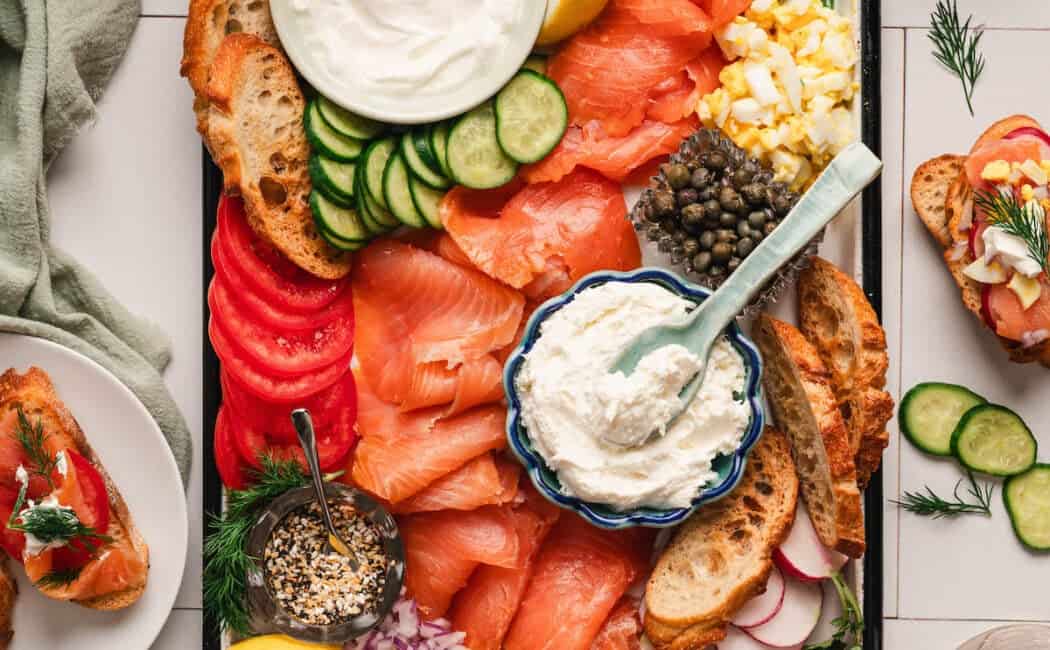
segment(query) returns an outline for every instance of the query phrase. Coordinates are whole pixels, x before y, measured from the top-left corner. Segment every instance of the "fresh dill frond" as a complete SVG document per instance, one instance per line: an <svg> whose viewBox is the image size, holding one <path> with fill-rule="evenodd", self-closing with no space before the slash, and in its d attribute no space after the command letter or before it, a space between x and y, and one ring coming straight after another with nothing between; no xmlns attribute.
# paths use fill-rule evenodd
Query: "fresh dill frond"
<svg viewBox="0 0 1050 650"><path fill-rule="evenodd" d="M18 531L31 535L44 544L56 542L66 545L75 540L94 548L113 541L111 537L99 533L93 528L82 523L72 508L61 506L57 507L34 507L22 512L13 511L11 521L6 525L9 529Z"/></svg>
<svg viewBox="0 0 1050 650"><path fill-rule="evenodd" d="M949 501L940 497L926 485L925 492L905 492L901 500L892 502L908 511L921 516L928 516L936 519L957 516L963 514L981 514L987 516L991 515L990 505L995 486L989 483L982 487L977 482L972 472L968 472L969 485L968 492L972 500L966 502L959 494L962 478L957 483L953 492L953 500Z"/></svg>
<svg viewBox="0 0 1050 650"><path fill-rule="evenodd" d="M254 566L255 559L247 551L247 541L258 511L275 498L288 491L306 485L308 478L295 460L280 461L264 456L262 470L254 472L255 484L244 490L234 490L227 493L226 511L221 517L212 517L208 523L208 534L204 542L203 553L204 561L202 595L206 610L214 613L221 628L244 635L250 633L251 618L247 598L247 578Z"/></svg>
<svg viewBox="0 0 1050 650"><path fill-rule="evenodd" d="M27 456L31 466L26 470L33 474L43 476L48 482L53 489L51 474L57 466L57 459L48 452L44 444L49 435L44 432L42 419L38 418L35 424L31 423L20 405L17 408L17 437Z"/></svg>
<svg viewBox="0 0 1050 650"><path fill-rule="evenodd" d="M829 9L834 9L835 7L835 0L821 0L824 7L828 8Z"/></svg>
<svg viewBox="0 0 1050 650"><path fill-rule="evenodd" d="M1042 208L1020 203L1014 195L989 191L979 191L975 194L974 203L986 213L989 224L997 227L1010 234L1018 237L1025 242L1030 257L1037 262L1045 273L1050 277L1050 236L1047 231L1046 216Z"/></svg>
<svg viewBox="0 0 1050 650"><path fill-rule="evenodd" d="M82 568L69 568L49 572L33 584L40 588L54 588L67 586L75 581L80 575Z"/></svg>
<svg viewBox="0 0 1050 650"><path fill-rule="evenodd" d="M863 633L865 625L863 617L863 612L855 595L839 572L834 572L831 577L832 583L835 588L841 604L842 615L832 621L835 631L830 639L820 643L804 645L804 650L863 650Z"/></svg>
<svg viewBox="0 0 1050 650"><path fill-rule="evenodd" d="M931 19L929 38L935 46L934 57L952 72L960 79L970 114L974 115L972 100L975 84L983 71L986 63L984 56L978 50L983 33L983 28L971 28L972 15L962 22L958 14L957 0L939 0Z"/></svg>

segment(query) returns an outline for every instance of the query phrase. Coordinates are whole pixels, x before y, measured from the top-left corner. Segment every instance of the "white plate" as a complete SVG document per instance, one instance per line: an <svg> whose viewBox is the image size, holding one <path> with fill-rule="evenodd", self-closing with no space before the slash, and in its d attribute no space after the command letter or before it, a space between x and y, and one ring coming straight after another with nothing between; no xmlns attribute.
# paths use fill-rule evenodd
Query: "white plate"
<svg viewBox="0 0 1050 650"><path fill-rule="evenodd" d="M344 108L363 116L388 123L415 124L434 122L464 113L497 93L517 72L532 50L545 16L547 2L537 0L522 0L523 8L519 22L512 30L499 57L479 76L443 95L434 95L414 101L401 97L380 95L361 85L348 85L331 74L325 65L309 50L301 22L295 18L291 0L270 0L271 14L283 47L299 73L322 94Z"/></svg>
<svg viewBox="0 0 1050 650"><path fill-rule="evenodd" d="M171 612L182 579L187 550L188 522L184 491L175 461L155 421L134 394L101 366L78 353L45 340L13 334L0 334L0 371L13 367L23 372L32 364L49 373L58 393L73 414L124 497L134 521L150 548L150 568L147 588L137 603L118 612L101 612L43 597L29 582L20 567L11 562L19 587L13 622L15 635L10 650L110 650L114 649L145 650L151 646Z"/></svg>

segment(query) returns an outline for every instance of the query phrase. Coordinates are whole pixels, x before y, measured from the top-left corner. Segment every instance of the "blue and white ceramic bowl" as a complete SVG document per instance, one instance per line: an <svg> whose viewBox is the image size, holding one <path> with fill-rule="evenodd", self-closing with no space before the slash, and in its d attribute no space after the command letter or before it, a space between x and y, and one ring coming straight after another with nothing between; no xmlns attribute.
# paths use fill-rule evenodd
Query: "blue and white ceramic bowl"
<svg viewBox="0 0 1050 650"><path fill-rule="evenodd" d="M741 479L749 452L760 437L764 424L764 415L761 403L762 360L755 344L744 336L736 323L730 325L726 332L730 342L744 360L746 370L745 397L750 407L751 417L740 444L733 454L718 456L712 464L718 478L703 486L698 486L698 493L689 507L672 509L642 508L620 511L603 504L589 502L564 494L556 473L548 467L533 445L521 417L521 406L515 383L516 374L538 338L541 325L549 316L574 300L575 296L585 289L610 282L650 282L658 284L689 300L700 303L711 294L710 290L688 282L669 272L656 268L643 268L632 272L597 272L583 278L564 294L548 300L535 311L528 322L522 341L505 364L503 382L508 401L507 433L510 446L525 467L532 482L543 496L560 507L575 511L596 526L613 529L634 526L667 527L680 523L700 507L730 493Z"/></svg>

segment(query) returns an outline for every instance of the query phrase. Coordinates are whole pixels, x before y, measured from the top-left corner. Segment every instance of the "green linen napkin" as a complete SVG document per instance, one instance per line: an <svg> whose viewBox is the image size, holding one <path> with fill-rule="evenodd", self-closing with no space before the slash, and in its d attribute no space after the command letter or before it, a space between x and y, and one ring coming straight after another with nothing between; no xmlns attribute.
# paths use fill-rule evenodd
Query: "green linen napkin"
<svg viewBox="0 0 1050 650"><path fill-rule="evenodd" d="M191 462L192 444L186 424L159 374L170 362L170 343L161 330L124 309L85 268L51 245L45 174L50 163L85 123L95 119L95 104L127 48L139 14L139 0L0 0L0 330L41 337L78 351L109 370L135 393L160 425L186 483Z"/></svg>

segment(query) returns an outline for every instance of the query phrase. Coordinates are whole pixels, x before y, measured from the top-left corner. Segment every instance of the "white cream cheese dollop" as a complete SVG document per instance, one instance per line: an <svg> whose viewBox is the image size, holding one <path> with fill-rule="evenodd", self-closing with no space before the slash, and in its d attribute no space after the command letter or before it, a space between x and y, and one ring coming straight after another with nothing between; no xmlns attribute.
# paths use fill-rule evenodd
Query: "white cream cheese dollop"
<svg viewBox="0 0 1050 650"><path fill-rule="evenodd" d="M520 19L524 0L292 0L292 6L314 53L322 58L330 74L337 79L350 78L384 94L417 97L442 93L468 82L499 57L507 36Z"/></svg>
<svg viewBox="0 0 1050 650"><path fill-rule="evenodd" d="M661 508L687 507L702 486L717 477L710 466L716 455L734 452L749 422L750 410L746 402L738 400L745 384L744 361L727 340L721 339L712 349L702 387L686 412L666 431L648 438L654 427L667 421L680 407L679 391L702 365L700 358L680 345L666 346L645 356L630 376L608 371L624 347L646 328L686 314L694 304L653 283L612 282L585 290L541 325L539 338L522 365L516 378L524 424L537 451L558 475L566 494L622 510L645 506Z"/></svg>

